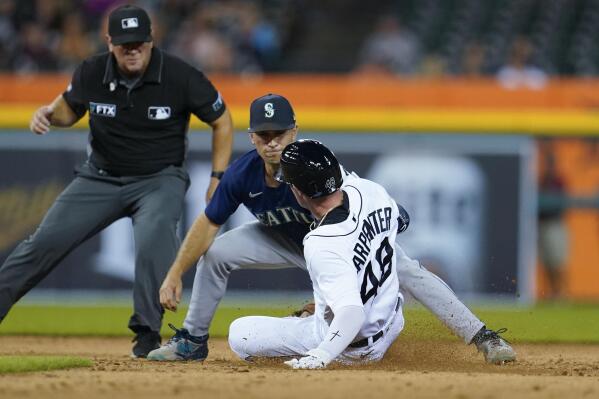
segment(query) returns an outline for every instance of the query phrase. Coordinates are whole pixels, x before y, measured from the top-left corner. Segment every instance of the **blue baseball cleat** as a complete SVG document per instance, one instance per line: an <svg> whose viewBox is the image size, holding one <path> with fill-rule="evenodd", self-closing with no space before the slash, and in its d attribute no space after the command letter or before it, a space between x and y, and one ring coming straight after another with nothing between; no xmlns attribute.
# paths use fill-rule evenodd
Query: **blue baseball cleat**
<svg viewBox="0 0 599 399"><path fill-rule="evenodd" d="M175 331L175 335L165 344L159 348L152 351L147 355L147 360L158 361L185 361L190 360L201 361L205 360L208 354L208 347L207 343L209 335L199 336L192 336L185 328L178 329L169 323L169 327Z"/></svg>

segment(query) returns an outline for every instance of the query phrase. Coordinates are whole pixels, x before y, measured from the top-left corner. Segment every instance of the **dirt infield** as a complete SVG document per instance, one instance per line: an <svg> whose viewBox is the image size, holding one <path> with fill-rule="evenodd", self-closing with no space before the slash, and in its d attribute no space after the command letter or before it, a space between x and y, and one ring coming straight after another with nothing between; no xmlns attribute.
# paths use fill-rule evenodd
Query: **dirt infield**
<svg viewBox="0 0 599 399"><path fill-rule="evenodd" d="M458 342L425 342L399 339L381 363L357 368L335 367L321 371L290 371L277 362L264 362L249 364L236 359L224 339L211 339L210 344L210 357L205 363L156 363L128 358L131 342L123 338L84 338L8 337L0 337L0 355L29 355L38 354L75 355L93 359L95 365L91 368L0 376L0 398L21 398L42 397L46 399L114 397L161 398L187 397L200 398L292 398L311 399L322 396L331 399L370 398L454 398L458 399L525 398L599 398L599 346L571 345L514 345L520 359L517 363L503 366L486 365L473 349Z"/></svg>

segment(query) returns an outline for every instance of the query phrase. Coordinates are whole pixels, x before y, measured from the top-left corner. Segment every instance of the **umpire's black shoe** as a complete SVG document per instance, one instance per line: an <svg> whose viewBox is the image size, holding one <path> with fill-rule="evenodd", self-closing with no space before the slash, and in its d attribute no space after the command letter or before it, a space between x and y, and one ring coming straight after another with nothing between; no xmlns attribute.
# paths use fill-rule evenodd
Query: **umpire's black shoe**
<svg viewBox="0 0 599 399"><path fill-rule="evenodd" d="M507 362L511 362L516 360L516 353L506 340L502 338L499 334L504 333L508 329L500 329L496 331L490 330L483 326L470 342L475 344L479 352L483 352L486 362L494 364L503 364Z"/></svg>
<svg viewBox="0 0 599 399"><path fill-rule="evenodd" d="M157 332L146 329L137 331L136 335L131 342L135 342L135 344L133 347L131 356L134 358L146 358L149 353L155 349L159 348L161 343L161 337Z"/></svg>

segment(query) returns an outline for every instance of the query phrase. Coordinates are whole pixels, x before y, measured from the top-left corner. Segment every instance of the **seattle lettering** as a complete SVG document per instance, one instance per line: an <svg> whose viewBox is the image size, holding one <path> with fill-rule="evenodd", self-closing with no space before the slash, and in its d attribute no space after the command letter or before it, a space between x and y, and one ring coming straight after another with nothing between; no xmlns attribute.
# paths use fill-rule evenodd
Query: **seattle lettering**
<svg viewBox="0 0 599 399"><path fill-rule="evenodd" d="M284 223L297 222L304 224L310 224L313 220L307 215L297 210L292 207L286 207L282 208L277 208L274 210L268 210L264 212L259 213L255 213L256 218L263 224L267 226L272 226L284 224Z"/></svg>

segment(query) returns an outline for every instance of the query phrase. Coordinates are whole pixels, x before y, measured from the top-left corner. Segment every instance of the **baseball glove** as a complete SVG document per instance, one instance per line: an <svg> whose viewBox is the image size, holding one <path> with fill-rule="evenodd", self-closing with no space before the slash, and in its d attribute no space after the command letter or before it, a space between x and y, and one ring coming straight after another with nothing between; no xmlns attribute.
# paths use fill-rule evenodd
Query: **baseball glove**
<svg viewBox="0 0 599 399"><path fill-rule="evenodd" d="M292 316L303 318L313 315L315 311L315 303L311 302L304 305L301 309L297 310L292 313Z"/></svg>

